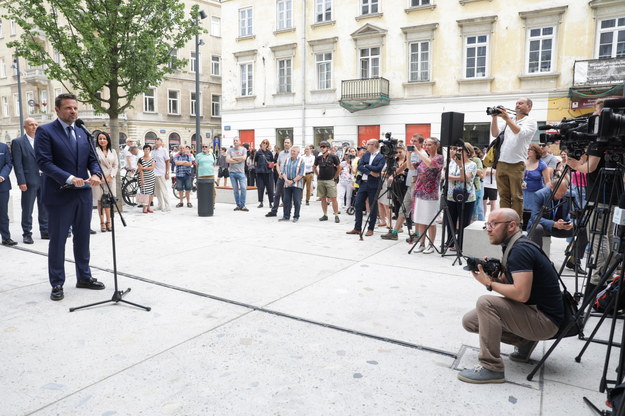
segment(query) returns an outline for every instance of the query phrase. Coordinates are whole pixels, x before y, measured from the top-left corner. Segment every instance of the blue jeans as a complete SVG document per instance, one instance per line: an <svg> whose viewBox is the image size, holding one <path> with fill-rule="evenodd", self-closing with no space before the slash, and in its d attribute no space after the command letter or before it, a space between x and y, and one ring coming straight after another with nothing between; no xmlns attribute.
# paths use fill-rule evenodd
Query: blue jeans
<svg viewBox="0 0 625 416"><path fill-rule="evenodd" d="M476 220L480 221L484 221L485 217L484 218L484 213L483 198L484 190L483 188L479 190L476 190L476 197L473 214L473 219Z"/></svg>
<svg viewBox="0 0 625 416"><path fill-rule="evenodd" d="M292 186L290 187L283 187L283 218L289 219L290 217L291 205L294 204L294 212L293 219L299 219L302 196L302 190L304 189Z"/></svg>
<svg viewBox="0 0 625 416"><path fill-rule="evenodd" d="M238 207L245 207L246 199L246 195L247 181L245 173L241 172L230 172L230 177L234 194L235 202Z"/></svg>

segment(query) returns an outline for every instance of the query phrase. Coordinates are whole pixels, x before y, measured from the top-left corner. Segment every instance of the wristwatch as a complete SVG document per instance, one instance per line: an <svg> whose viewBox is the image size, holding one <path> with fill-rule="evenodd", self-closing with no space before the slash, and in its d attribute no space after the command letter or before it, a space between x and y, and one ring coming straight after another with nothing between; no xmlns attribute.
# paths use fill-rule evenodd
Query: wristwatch
<svg viewBox="0 0 625 416"><path fill-rule="evenodd" d="M492 281L490 284L486 286L486 290L488 291L492 291L493 290L492 285Z"/></svg>

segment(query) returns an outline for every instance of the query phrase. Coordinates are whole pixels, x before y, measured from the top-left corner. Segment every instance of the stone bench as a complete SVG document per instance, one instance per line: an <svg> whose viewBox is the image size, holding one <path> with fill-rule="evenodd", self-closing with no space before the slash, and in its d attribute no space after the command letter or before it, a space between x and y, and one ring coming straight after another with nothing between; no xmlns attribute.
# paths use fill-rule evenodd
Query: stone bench
<svg viewBox="0 0 625 416"><path fill-rule="evenodd" d="M488 236L484 228L485 221L475 221L464 229L463 246L462 254L465 256L477 257L482 258L486 256L489 257L493 257L501 259L502 255L501 245L491 245L489 241ZM545 253L550 256L551 237L543 237L543 243L542 248Z"/></svg>
<svg viewBox="0 0 625 416"><path fill-rule="evenodd" d="M215 202L218 203L235 204L233 190L232 186L217 186L215 188L216 194L215 198ZM249 200L249 194L251 191L256 192L252 195L254 195L254 202L256 198L257 187L253 186L247 186L248 198Z"/></svg>

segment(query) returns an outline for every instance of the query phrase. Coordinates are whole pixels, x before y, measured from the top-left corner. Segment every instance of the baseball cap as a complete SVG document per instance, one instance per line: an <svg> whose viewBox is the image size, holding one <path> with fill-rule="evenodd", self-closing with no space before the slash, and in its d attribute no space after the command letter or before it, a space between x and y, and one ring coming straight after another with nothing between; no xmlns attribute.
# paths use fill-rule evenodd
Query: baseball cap
<svg viewBox="0 0 625 416"><path fill-rule="evenodd" d="M323 146L330 147L330 143L327 141L322 141L321 143L320 141L320 146Z"/></svg>

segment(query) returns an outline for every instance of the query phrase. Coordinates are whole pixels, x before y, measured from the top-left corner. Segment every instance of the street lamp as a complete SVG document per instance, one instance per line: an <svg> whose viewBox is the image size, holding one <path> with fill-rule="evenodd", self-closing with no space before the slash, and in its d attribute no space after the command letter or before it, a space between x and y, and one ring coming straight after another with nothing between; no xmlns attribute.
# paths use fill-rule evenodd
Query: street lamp
<svg viewBox="0 0 625 416"><path fill-rule="evenodd" d="M21 80L21 75L19 63L19 58L17 55L13 60L12 68L16 69L17 78L18 94L18 109L20 121L20 137L24 135L23 124L24 126L23 111L22 99Z"/></svg>
<svg viewBox="0 0 625 416"><path fill-rule="evenodd" d="M200 115L201 111L200 88L200 75L199 71L200 67L200 61L199 48L203 43L199 37L199 29L195 37L195 90L195 109L196 131L195 133L196 137L196 152L200 153L201 149ZM199 20L207 18L209 16L202 10L200 10L195 22L195 26L199 26Z"/></svg>

